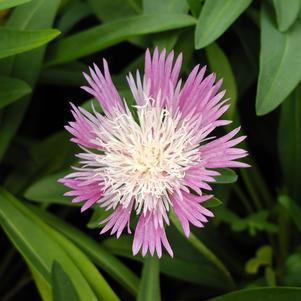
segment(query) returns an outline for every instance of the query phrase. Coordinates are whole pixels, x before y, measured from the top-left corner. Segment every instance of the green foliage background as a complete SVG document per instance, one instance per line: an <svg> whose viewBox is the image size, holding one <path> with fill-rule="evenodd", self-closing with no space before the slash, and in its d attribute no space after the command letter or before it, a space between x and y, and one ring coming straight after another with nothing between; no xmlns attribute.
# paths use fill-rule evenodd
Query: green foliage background
<svg viewBox="0 0 301 301"><path fill-rule="evenodd" d="M299 183L301 175L301 0L46 0L0 0L0 269L0 300L28 300L61 301L133 300L146 301L172 300L249 301L301 301L301 188ZM222 170L215 186L216 198L206 204L213 210L215 217L204 229L194 229L188 241L183 237L181 228L173 216L168 233L175 252L175 258L164 255L161 259L131 255L131 237L124 235L118 240L108 236L98 236L98 221L107 214L97 206L81 216L78 209L63 194L66 190L56 180L67 173L78 149L70 141L62 126L71 118L67 114L69 92L83 106L89 107L92 100L78 90L83 81L81 74L92 61L100 62L101 56L107 56L114 66L114 82L130 104L132 100L123 78L129 70L142 69L144 50L156 46L183 53L184 61L183 78L195 64L208 64L209 70L224 78L223 87L233 102L227 116L235 121L227 130L241 123L249 138L243 145L250 153L248 160L252 168L237 173L229 169Z"/></svg>

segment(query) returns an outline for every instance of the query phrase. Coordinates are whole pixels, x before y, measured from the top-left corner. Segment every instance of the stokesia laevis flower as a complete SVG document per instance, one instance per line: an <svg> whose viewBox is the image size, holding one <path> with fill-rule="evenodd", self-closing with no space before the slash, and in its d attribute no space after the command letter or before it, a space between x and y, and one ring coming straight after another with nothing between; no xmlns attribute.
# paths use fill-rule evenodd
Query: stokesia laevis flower
<svg viewBox="0 0 301 301"><path fill-rule="evenodd" d="M113 213L100 223L106 224L100 233L110 231L119 238L125 227L130 234L130 214L138 214L138 221L135 229L132 249L135 256L141 248L143 257L149 250L151 256L156 252L160 258L163 246L172 257L173 252L166 236L165 225L169 225L169 211L173 210L180 222L187 237L190 231L190 223L197 227L202 227L213 214L201 204L213 196L203 193L211 189L210 184L219 173L212 169L230 167L245 167L249 165L235 161L247 155L246 150L233 147L245 139L245 135L234 139L240 128L236 129L218 139L210 135L214 129L231 122L220 118L229 106L228 99L223 100L226 91L219 92L222 80L215 82L215 73L205 77L205 67L196 66L192 71L183 85L179 77L182 59L181 53L174 62L174 52L167 54L165 49L160 54L156 48L152 56L147 49L145 57L145 68L143 78L137 70L136 79L129 73L127 80L135 101L136 118L133 116L126 103L119 95L112 81L106 60L103 61L103 73L94 63L94 68L90 68L90 75L84 74L89 86L81 87L95 97L104 111L104 116L93 109L93 114L72 105L72 112L74 120L65 127L73 136L72 141L81 146L82 152L77 155L80 159L80 167L74 167L74 171L59 181L71 189L66 195L74 197L73 202L84 202L82 212L96 203Z"/></svg>

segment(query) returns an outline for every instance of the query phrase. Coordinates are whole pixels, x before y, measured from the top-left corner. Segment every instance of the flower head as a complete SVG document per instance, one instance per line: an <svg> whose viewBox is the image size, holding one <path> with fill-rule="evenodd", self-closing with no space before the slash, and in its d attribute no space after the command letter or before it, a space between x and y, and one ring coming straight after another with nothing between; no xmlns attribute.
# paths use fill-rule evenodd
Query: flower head
<svg viewBox="0 0 301 301"><path fill-rule="evenodd" d="M72 190L65 194L74 197L73 202L84 202L83 211L95 204L113 212L104 220L100 222L105 224L101 234L111 229L111 234L116 234L119 238L125 227L130 234L130 218L132 213L138 215L138 221L135 229L132 253L137 254L141 248L143 257L148 251L153 255L155 251L160 258L162 254L162 244L172 257L173 253L165 233L165 225L169 224L168 212L172 209L182 225L185 234L189 237L190 223L201 228L213 214L201 204L213 196L203 192L211 189L209 183L215 181L214 177L220 174L214 168L235 167L244 167L249 166L236 160L247 155L247 151L233 147L246 137L234 138L240 129L238 127L223 137L217 138L210 136L214 129L231 122L219 119L229 107L228 100L223 100L225 91L219 92L222 81L215 82L215 75L211 74L205 77L205 68L195 67L184 84L179 79L182 58L180 54L173 65L174 53L167 54L165 50L159 53L157 47L152 56L147 49L145 57L145 69L143 79L137 71L135 80L132 74L128 75L127 80L135 101L136 117L132 114L125 101L119 95L112 81L106 60L103 61L103 72L94 64L94 69L90 68L90 75L84 74L89 86L81 87L95 97L104 111L104 116L93 109L93 114L72 105L72 113L75 120L65 127L74 136L71 140L81 146L83 151L77 155L80 159L80 167L74 167L74 172L59 180Z"/></svg>

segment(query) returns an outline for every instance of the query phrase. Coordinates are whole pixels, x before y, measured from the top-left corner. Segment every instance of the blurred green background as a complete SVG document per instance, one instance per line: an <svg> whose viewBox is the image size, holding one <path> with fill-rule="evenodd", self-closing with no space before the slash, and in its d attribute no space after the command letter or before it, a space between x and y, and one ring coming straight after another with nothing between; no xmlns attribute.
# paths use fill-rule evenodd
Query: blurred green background
<svg viewBox="0 0 301 301"><path fill-rule="evenodd" d="M300 185L301 173L301 0L79 0L0 0L0 254L0 300L89 301L99 300L178 301L182 300L239 301L301 301L301 189ZM62 128L71 119L69 101L89 108L92 100L79 88L84 82L82 74L93 62L100 64L103 57L108 60L115 84L129 103L133 101L126 84L125 75L130 71L143 70L144 49L157 47L184 53L183 79L195 64L205 65L220 78L224 78L223 86L232 104L226 117L235 121L225 129L229 130L240 124L248 137L243 146L251 153L247 160L253 167L239 172L224 168L214 187L215 199L207 204L216 215L204 229L194 229L189 241L184 237L177 223L166 229L175 254L174 258L164 255L161 259L131 255L132 237L125 234L117 241L115 237L101 236L98 221L107 214L97 206L82 214L63 193L67 190L56 181L68 172L78 148L69 142L70 137Z"/></svg>

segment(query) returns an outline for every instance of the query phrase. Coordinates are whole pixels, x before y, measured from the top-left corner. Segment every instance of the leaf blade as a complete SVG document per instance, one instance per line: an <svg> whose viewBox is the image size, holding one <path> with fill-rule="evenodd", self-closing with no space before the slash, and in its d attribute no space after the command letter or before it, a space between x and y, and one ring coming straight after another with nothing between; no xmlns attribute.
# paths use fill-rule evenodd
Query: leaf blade
<svg viewBox="0 0 301 301"><path fill-rule="evenodd" d="M17 100L31 92L31 87L25 82L21 80L15 78L9 77L0 76L0 80L1 84L0 89L0 109L1 109Z"/></svg>
<svg viewBox="0 0 301 301"><path fill-rule="evenodd" d="M249 301L278 301L295 300L299 300L301 297L301 289L295 287L289 288L291 287L279 287L275 288L267 288L245 289L237 291L224 295L214 298L207 300L210 301L242 301L240 300Z"/></svg>
<svg viewBox="0 0 301 301"><path fill-rule="evenodd" d="M131 37L169 30L179 28L190 26L196 23L193 17L186 15L142 15L140 16L134 16L118 20L91 28L63 39L51 47L48 58L47 65L52 65L67 62L88 55L123 41ZM72 52L69 51L73 48Z"/></svg>
<svg viewBox="0 0 301 301"><path fill-rule="evenodd" d="M31 30L26 30L22 31L3 27L4 28L0 28L0 59L11 56L37 48L47 43L52 40L58 36L60 32L55 29Z"/></svg>
<svg viewBox="0 0 301 301"><path fill-rule="evenodd" d="M257 89L256 104L256 112L259 116L264 115L272 111L291 93L301 79L301 54L299 50L301 47L301 41L300 37L301 33L301 21L299 20L291 27L289 31L282 33L278 31L272 17L271 12L267 4L263 3L261 11L261 38L260 61L260 69Z"/></svg>
<svg viewBox="0 0 301 301"><path fill-rule="evenodd" d="M286 31L295 21L298 15L300 7L300 0L286 0L285 2L280 0L273 0L273 2L276 13L278 27L280 31Z"/></svg>
<svg viewBox="0 0 301 301"><path fill-rule="evenodd" d="M220 0L211 1L206 0L204 5L199 16L195 32L195 48L198 49L202 48L208 45L214 41L225 32L228 28L250 4L253 0L226 0L228 1Z"/></svg>

